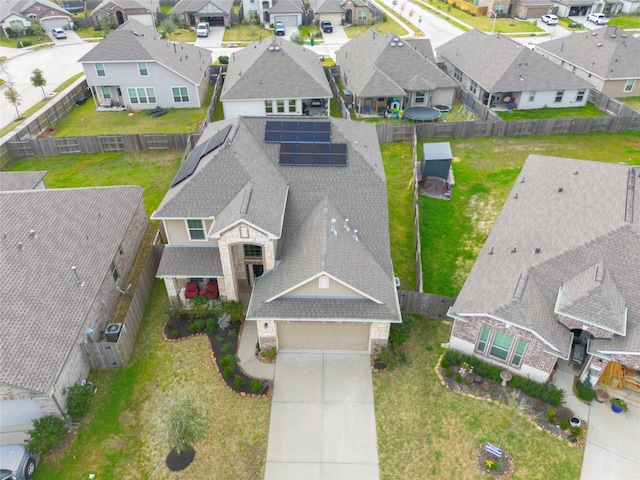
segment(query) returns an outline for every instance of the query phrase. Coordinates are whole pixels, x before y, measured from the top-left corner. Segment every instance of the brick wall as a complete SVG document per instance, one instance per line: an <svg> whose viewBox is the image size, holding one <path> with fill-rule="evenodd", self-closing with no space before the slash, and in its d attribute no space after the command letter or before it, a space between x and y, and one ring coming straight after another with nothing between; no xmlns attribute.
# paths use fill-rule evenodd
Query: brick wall
<svg viewBox="0 0 640 480"><path fill-rule="evenodd" d="M614 334L611 332L582 322L562 315L557 315L557 320L568 328L571 329L580 329L588 332L592 334L594 338L613 338Z"/></svg>

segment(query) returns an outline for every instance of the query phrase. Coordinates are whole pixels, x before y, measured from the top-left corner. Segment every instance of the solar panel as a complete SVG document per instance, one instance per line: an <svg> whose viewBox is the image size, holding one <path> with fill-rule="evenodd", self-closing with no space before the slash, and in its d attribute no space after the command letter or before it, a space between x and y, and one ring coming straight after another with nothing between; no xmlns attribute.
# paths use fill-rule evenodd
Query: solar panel
<svg viewBox="0 0 640 480"><path fill-rule="evenodd" d="M209 140L206 144L205 150L201 153L200 158L204 157L206 155L214 150L224 143L231 128L231 125L228 126L218 132L213 136Z"/></svg>
<svg viewBox="0 0 640 480"><path fill-rule="evenodd" d="M279 162L280 165L315 166L347 166L347 144L305 144L281 143Z"/></svg>
<svg viewBox="0 0 640 480"><path fill-rule="evenodd" d="M324 121L290 121L268 120L265 126L265 142L270 143L330 143L331 139L331 126L330 122Z"/></svg>

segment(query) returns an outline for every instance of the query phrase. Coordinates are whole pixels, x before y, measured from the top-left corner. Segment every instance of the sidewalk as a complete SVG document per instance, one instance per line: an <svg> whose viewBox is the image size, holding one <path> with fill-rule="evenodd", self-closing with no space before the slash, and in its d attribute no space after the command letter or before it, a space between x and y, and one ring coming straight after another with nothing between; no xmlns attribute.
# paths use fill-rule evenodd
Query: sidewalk
<svg viewBox="0 0 640 480"><path fill-rule="evenodd" d="M268 364L259 361L255 354L258 338L256 321L249 321L245 320L239 343L238 351L239 363L243 370L249 375L256 378L272 380L274 378L275 364Z"/></svg>

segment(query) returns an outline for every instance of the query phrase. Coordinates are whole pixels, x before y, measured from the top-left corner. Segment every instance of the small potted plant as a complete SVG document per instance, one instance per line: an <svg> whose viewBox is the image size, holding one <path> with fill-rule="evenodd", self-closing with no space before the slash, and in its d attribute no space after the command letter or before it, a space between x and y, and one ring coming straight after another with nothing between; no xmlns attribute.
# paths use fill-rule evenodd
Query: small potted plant
<svg viewBox="0 0 640 480"><path fill-rule="evenodd" d="M613 398L610 400L611 404L611 409L616 413L620 413L627 410L628 407L626 402L624 400L617 398Z"/></svg>

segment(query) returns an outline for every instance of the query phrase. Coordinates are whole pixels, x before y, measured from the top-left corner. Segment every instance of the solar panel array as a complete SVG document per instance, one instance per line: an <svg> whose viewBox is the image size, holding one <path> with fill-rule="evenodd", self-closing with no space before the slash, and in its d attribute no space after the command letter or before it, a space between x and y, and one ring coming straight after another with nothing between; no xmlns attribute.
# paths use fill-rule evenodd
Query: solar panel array
<svg viewBox="0 0 640 480"><path fill-rule="evenodd" d="M192 175L202 158L217 148L224 143L231 128L231 124L219 131L208 140L196 146L189 154L187 158L180 168L178 172L171 183L171 187L173 187Z"/></svg>
<svg viewBox="0 0 640 480"><path fill-rule="evenodd" d="M331 122L319 121L315 122L309 121L275 121L271 120L266 122L265 135L264 142L271 143L320 143L329 144L331 141Z"/></svg>
<svg viewBox="0 0 640 480"><path fill-rule="evenodd" d="M280 150L279 165L319 166L347 166L347 145L343 143L339 144L328 144L324 143L310 144L298 143L300 144L282 144Z"/></svg>

